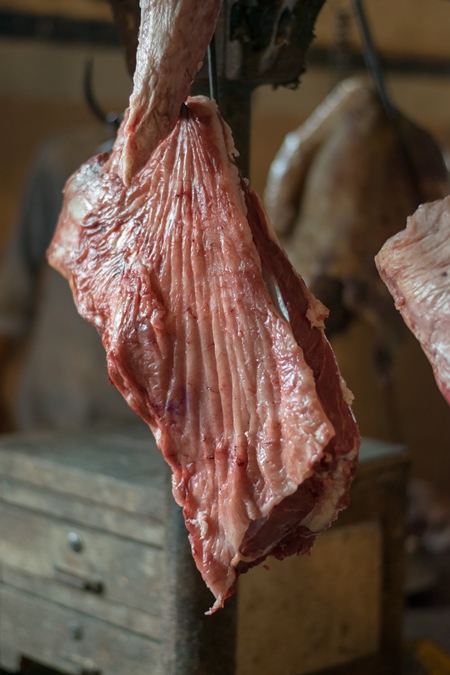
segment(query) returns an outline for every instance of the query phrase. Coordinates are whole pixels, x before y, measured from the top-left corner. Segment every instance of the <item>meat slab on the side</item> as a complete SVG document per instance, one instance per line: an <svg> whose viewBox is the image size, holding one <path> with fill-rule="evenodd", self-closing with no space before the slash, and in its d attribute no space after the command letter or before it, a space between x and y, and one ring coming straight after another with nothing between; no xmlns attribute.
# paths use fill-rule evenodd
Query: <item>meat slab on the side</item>
<svg viewBox="0 0 450 675"><path fill-rule="evenodd" d="M378 270L394 299L397 308L408 326L419 341L432 366L437 384L446 400L450 404L450 196L442 200L420 206L416 212L407 221L406 229L389 239L375 258Z"/></svg>
<svg viewBox="0 0 450 675"><path fill-rule="evenodd" d="M155 147L172 129L179 115L181 105L186 99L195 76L202 64L203 58L213 35L222 0L141 0L141 20L139 30L139 44L136 57L136 68L133 81L133 89L122 132L122 152L116 154L118 170L124 182L129 185L132 178L146 163Z"/></svg>
<svg viewBox="0 0 450 675"><path fill-rule="evenodd" d="M132 408L148 423L173 473L173 494L183 508L195 562L216 599L215 610L233 590L237 575L271 554L280 557L310 549L318 533L326 528L348 501L348 491L356 466L359 436L349 405L349 393L341 379L333 353L323 333L322 322L327 310L311 296L276 242L259 201L240 176L233 159L234 148L230 132L211 100L201 97L188 99L187 115L179 118L171 135L162 142L127 189L114 171L106 171L109 155L101 155L86 163L67 183L62 214L49 253L50 263L69 279L79 312L97 327L106 350L110 377Z"/></svg>

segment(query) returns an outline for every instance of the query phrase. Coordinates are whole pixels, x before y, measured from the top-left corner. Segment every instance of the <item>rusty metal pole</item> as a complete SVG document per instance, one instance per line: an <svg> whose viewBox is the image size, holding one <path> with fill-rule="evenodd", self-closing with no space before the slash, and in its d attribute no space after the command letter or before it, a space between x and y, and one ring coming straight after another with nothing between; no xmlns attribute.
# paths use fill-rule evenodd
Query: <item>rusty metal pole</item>
<svg viewBox="0 0 450 675"><path fill-rule="evenodd" d="M166 576L164 647L164 675L235 675L237 602L235 596L227 600L224 608L209 616L204 615L214 602L214 598L206 586L194 563L181 508L175 502L169 488L167 510L168 515L166 553L167 557Z"/></svg>
<svg viewBox="0 0 450 675"><path fill-rule="evenodd" d="M251 138L251 102L252 90L248 87L239 82L228 82L219 87L220 97L220 111L225 120L231 128L236 148L239 153L236 162L241 172L244 177L250 178L250 160Z"/></svg>

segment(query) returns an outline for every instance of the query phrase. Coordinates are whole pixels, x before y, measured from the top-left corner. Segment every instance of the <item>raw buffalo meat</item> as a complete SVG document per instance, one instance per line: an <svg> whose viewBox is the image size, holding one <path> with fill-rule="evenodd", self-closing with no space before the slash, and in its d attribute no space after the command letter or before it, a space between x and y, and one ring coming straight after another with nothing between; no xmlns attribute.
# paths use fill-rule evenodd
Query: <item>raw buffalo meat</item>
<svg viewBox="0 0 450 675"><path fill-rule="evenodd" d="M450 312L450 196L442 200L420 206L413 216L408 218L406 229L389 239L375 258L378 270L394 299L397 308L408 326L418 339L433 368L436 381L445 399L450 403L450 347L449 334Z"/></svg>
<svg viewBox="0 0 450 675"><path fill-rule="evenodd" d="M125 184L129 185L133 175L143 167L156 146L172 129L179 115L180 107L186 99L195 76L202 64L202 60L213 35L222 0L163 0L141 0L141 19L139 31L139 44L136 57L136 66L130 103L121 137L123 144L122 154L116 153L119 172Z"/></svg>
<svg viewBox="0 0 450 675"><path fill-rule="evenodd" d="M105 153L85 163L66 185L63 211L48 255L50 263L69 279L79 312L99 330L106 350L110 377L132 408L148 423L173 473L173 492L184 513L196 564L216 599L215 610L233 590L237 575L271 554L279 557L310 550L316 537L348 502L348 491L356 466L359 436L349 405L351 396L340 377L335 358L322 330L326 310L308 291L278 245L259 200L239 174L233 158L235 152L230 131L218 113L216 105L204 97L191 98L171 134L156 148L147 164L126 189L116 172L105 170L121 147L120 136L111 160Z"/></svg>

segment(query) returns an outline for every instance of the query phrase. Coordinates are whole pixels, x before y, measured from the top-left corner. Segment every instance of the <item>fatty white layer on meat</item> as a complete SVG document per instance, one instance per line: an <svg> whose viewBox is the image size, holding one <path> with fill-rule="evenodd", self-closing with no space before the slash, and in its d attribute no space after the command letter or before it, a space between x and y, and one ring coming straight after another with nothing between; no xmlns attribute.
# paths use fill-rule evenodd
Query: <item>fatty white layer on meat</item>
<svg viewBox="0 0 450 675"><path fill-rule="evenodd" d="M381 277L386 284L405 322L419 341L432 366L437 383L446 400L450 403L450 340L449 336L450 316L450 196L442 200L420 206L413 216L407 219L407 228L387 241L375 259Z"/></svg>

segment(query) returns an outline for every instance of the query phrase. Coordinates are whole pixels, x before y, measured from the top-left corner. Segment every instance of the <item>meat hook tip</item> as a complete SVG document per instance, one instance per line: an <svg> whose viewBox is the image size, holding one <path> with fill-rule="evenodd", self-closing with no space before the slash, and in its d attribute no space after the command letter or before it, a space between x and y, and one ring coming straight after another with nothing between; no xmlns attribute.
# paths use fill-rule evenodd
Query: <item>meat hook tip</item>
<svg viewBox="0 0 450 675"><path fill-rule="evenodd" d="M189 110L187 105L185 104L187 103L182 103L180 110L180 116L185 119L188 119L189 115Z"/></svg>

